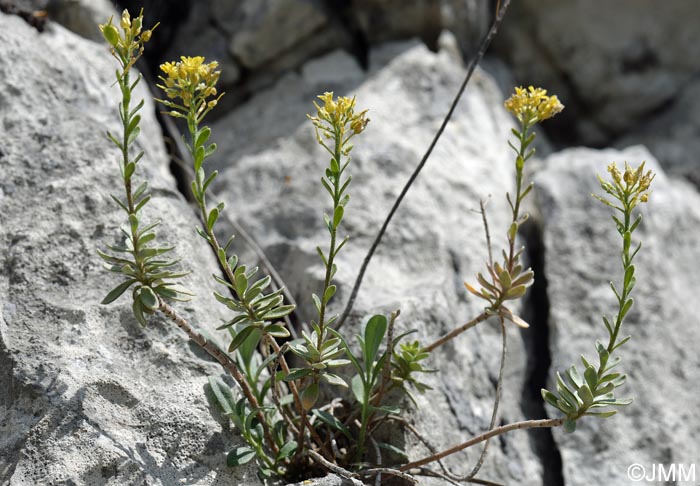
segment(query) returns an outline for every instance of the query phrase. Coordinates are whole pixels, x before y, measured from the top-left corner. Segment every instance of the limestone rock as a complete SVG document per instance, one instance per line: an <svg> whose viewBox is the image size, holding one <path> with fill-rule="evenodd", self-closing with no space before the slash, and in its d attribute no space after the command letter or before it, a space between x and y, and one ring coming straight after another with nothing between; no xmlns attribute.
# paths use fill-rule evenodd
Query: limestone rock
<svg viewBox="0 0 700 486"><path fill-rule="evenodd" d="M0 285L0 483L15 486L52 484L103 485L142 484L259 484L252 469L232 470L225 466L225 452L242 443L218 411L210 406L204 394L207 374L220 374L219 367L192 346L173 324L157 319L144 329L133 319L127 297L105 308L98 303L119 280L103 269L95 249L116 242L123 217L108 195L121 192L117 165L118 153L104 136L107 129L117 132L119 123L116 104L119 99L113 78L115 65L105 46L83 40L55 24L42 35L19 18L0 14L0 58L13 61L0 64L0 124L4 132L0 155L0 243L2 247ZM180 309L200 327L216 326L219 318L208 275L217 268L211 257L202 247L192 229L196 222L169 174L162 139L148 91L142 86L138 95L146 99L139 144L147 153L142 164L156 194L147 217L161 216L167 223L160 232L163 239L178 244L178 256L187 257L186 268L196 271L184 284L197 293L197 300Z"/></svg>
<svg viewBox="0 0 700 486"><path fill-rule="evenodd" d="M610 210L591 197L591 193L602 193L593 174L605 174L606 165L612 161L636 165L643 161L657 173L649 203L641 206L643 221L634 236L644 244L635 260L637 284L633 295L635 303L623 326L622 335L632 334L632 340L619 349L623 371L628 374L627 384L616 393L621 397L633 397L635 401L612 418L599 420L589 417L580 421L577 430L572 435L556 430L555 438L561 451L565 485L628 484L627 469L635 462L649 468L653 464L693 464L699 455L700 421L697 416L698 393L693 384L700 380L700 360L696 351L700 341L697 268L695 264L700 256L697 240L697 229L700 224L700 195L687 183L668 178L648 151L640 147L632 147L621 151L574 149L552 155L545 162L546 167L536 177L537 197L542 214L546 268L550 311L552 370L564 370L579 360L581 353L595 360L594 341L608 336L600 316L614 314L616 303L608 284L610 280L620 283L620 238L610 217Z"/></svg>

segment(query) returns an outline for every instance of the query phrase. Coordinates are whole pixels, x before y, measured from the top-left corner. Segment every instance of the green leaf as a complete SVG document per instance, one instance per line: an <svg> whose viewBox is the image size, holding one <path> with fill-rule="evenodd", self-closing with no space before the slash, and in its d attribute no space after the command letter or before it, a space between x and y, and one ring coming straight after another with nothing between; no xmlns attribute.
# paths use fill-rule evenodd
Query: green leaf
<svg viewBox="0 0 700 486"><path fill-rule="evenodd" d="M194 155L194 166L195 172L199 171L201 168L205 158L205 148L201 146L200 146L196 148Z"/></svg>
<svg viewBox="0 0 700 486"><path fill-rule="evenodd" d="M585 413L584 415L591 416L595 416L601 418L607 418L611 417L617 413L617 410L609 410L611 411L594 412L590 411Z"/></svg>
<svg viewBox="0 0 700 486"><path fill-rule="evenodd" d="M139 136L140 132L140 127L135 127L129 134L127 141L127 145L131 145L136 139Z"/></svg>
<svg viewBox="0 0 700 486"><path fill-rule="evenodd" d="M281 461L287 458L292 456L295 452L298 446L297 441L290 441L280 448L279 452L276 459L277 461Z"/></svg>
<svg viewBox="0 0 700 486"><path fill-rule="evenodd" d="M579 388L583 384L583 380L580 374L576 368L575 366L571 366L569 370L566 371L567 375L569 378L571 383L575 388Z"/></svg>
<svg viewBox="0 0 700 486"><path fill-rule="evenodd" d="M307 376L312 373L312 370L308 368L298 368L294 369L291 369L290 372L282 379L286 382L295 381Z"/></svg>
<svg viewBox="0 0 700 486"><path fill-rule="evenodd" d="M139 124L141 120L141 115L137 115L132 118L132 119L127 128L126 131L127 136L131 134L136 128Z"/></svg>
<svg viewBox="0 0 700 486"><path fill-rule="evenodd" d="M124 169L124 179L130 179L136 169L136 164L132 163L134 162L129 162Z"/></svg>
<svg viewBox="0 0 700 486"><path fill-rule="evenodd" d="M311 383L302 391L301 397L302 407L307 411L311 410L314 406L319 396L319 387L318 383Z"/></svg>
<svg viewBox="0 0 700 486"><path fill-rule="evenodd" d="M337 418L329 413L321 410L315 409L312 413L322 421L333 429L339 431L349 439L354 440L351 434L349 429Z"/></svg>
<svg viewBox="0 0 700 486"><path fill-rule="evenodd" d="M230 467L236 467L247 463L256 457L256 452L252 448L245 446L233 449L229 452L227 456L227 465Z"/></svg>
<svg viewBox="0 0 700 486"><path fill-rule="evenodd" d="M576 429L576 421L572 419L568 418L564 421L563 427L564 425L564 430L568 433L573 433Z"/></svg>
<svg viewBox="0 0 700 486"><path fill-rule="evenodd" d="M583 402L584 406L587 407L593 403L593 395L590 388L585 384L579 388L578 387L577 393Z"/></svg>
<svg viewBox="0 0 700 486"><path fill-rule="evenodd" d="M332 373L325 372L321 375L321 379L332 385L339 386L347 388L348 386L344 379L337 375Z"/></svg>
<svg viewBox="0 0 700 486"><path fill-rule="evenodd" d="M320 315L321 305L322 307L321 302L319 298L316 294L312 294L312 300L317 311Z"/></svg>
<svg viewBox="0 0 700 486"><path fill-rule="evenodd" d="M228 349L229 353L234 351L240 347L256 328L252 324L240 330L233 340L231 342Z"/></svg>
<svg viewBox="0 0 700 486"><path fill-rule="evenodd" d="M159 306L158 298L151 288L147 286L141 288L140 299L143 305L148 309L153 310L157 310Z"/></svg>
<svg viewBox="0 0 700 486"><path fill-rule="evenodd" d="M605 368L609 358L609 353L607 350L600 341L596 341L595 346L596 344L596 349L599 355L600 363L600 367L603 369L607 369Z"/></svg>
<svg viewBox="0 0 700 486"><path fill-rule="evenodd" d="M134 315L137 320L142 326L146 326L147 322L143 313L143 306L139 298L134 298L132 305L132 311Z"/></svg>
<svg viewBox="0 0 700 486"><path fill-rule="evenodd" d="M625 303L620 311L619 320L622 321L631 308L634 302L633 298L629 298Z"/></svg>
<svg viewBox="0 0 700 486"><path fill-rule="evenodd" d="M386 443L382 442L378 442L377 445L380 448L386 450L395 455L399 457L401 461L408 462L408 456L406 452L399 448L391 444Z"/></svg>
<svg viewBox="0 0 700 486"><path fill-rule="evenodd" d="M355 398L360 405L365 405L364 390L365 387L363 378L360 374L356 374L351 380L351 389Z"/></svg>
<svg viewBox="0 0 700 486"><path fill-rule="evenodd" d="M219 212L217 208L213 208L210 212L207 221L207 227L210 232L211 232L219 216Z"/></svg>
<svg viewBox="0 0 700 486"><path fill-rule="evenodd" d="M119 298L131 285L137 281L136 279L130 279L123 282L108 293L106 297L102 300L101 304L105 305L109 304Z"/></svg>
<svg viewBox="0 0 700 486"><path fill-rule="evenodd" d="M352 353L345 339L339 332L332 328L328 328L328 331L333 334L336 338L340 339L342 345L346 352L347 356L351 361L358 373L362 373L363 371L362 367L358 360Z"/></svg>
<svg viewBox="0 0 700 486"><path fill-rule="evenodd" d="M283 325L277 324L273 324L265 328L265 332L270 335L274 337L283 339L290 336L290 332Z"/></svg>
<svg viewBox="0 0 700 486"><path fill-rule="evenodd" d="M295 305L285 305L276 308L266 313L261 317L268 320L279 319L284 317L288 315L295 310Z"/></svg>
<svg viewBox="0 0 700 486"><path fill-rule="evenodd" d="M365 325L364 334L364 340L363 351L365 364L369 370L375 360L377 353L386 333L388 323L387 318L383 315L374 315L369 319Z"/></svg>
<svg viewBox="0 0 700 486"><path fill-rule="evenodd" d="M614 406L626 406L630 405L633 401L633 399L629 398L627 399L610 399L596 400L595 402L596 404L600 404Z"/></svg>
<svg viewBox="0 0 700 486"><path fill-rule="evenodd" d="M578 410L579 403L577 399L571 391L566 385L560 375L557 371L557 390L560 394L561 398L574 408Z"/></svg>
<svg viewBox="0 0 700 486"><path fill-rule="evenodd" d="M595 390L598 385L598 379L597 372L593 366L588 366L584 372L584 376L590 390Z"/></svg>
<svg viewBox="0 0 700 486"><path fill-rule="evenodd" d="M238 296L244 296L247 289L248 281L245 275L242 271L235 276L235 282L236 292ZM241 268L243 267L238 267Z"/></svg>
<svg viewBox="0 0 700 486"><path fill-rule="evenodd" d="M147 195L140 201L138 203L135 207L134 212L137 213L150 201L151 197L151 195Z"/></svg>
<svg viewBox="0 0 700 486"><path fill-rule="evenodd" d="M195 146L200 146L204 145L209 138L211 133L211 132L210 128L205 126L200 130L197 133L195 140Z"/></svg>
<svg viewBox="0 0 700 486"><path fill-rule="evenodd" d="M334 227L337 228L342 220L344 215L344 210L343 206L337 206L334 211L333 224Z"/></svg>
<svg viewBox="0 0 700 486"><path fill-rule="evenodd" d="M323 302L327 304L334 295L335 295L337 287L335 285L331 285L325 290L323 298Z"/></svg>
<svg viewBox="0 0 700 486"><path fill-rule="evenodd" d="M128 214L129 213L129 209L128 208L119 198L112 194L110 194L111 197L115 202L119 206Z"/></svg>
<svg viewBox="0 0 700 486"><path fill-rule="evenodd" d="M244 363L249 366L255 353L259 343L262 336L262 331L258 329L251 326L251 331L238 348L238 351Z"/></svg>
<svg viewBox="0 0 700 486"><path fill-rule="evenodd" d="M629 288L631 280L633 279L635 271L635 265L631 265L626 269L624 279L624 288Z"/></svg>
<svg viewBox="0 0 700 486"><path fill-rule="evenodd" d="M208 381L211 389L219 405L225 414L228 415L235 412L235 405L236 401L234 396L230 389L223 380L215 376L209 376Z"/></svg>
<svg viewBox="0 0 700 486"><path fill-rule="evenodd" d="M545 389L541 389L541 394L543 399L548 403L554 407L558 409L559 409L559 405L557 404L557 400L558 400L555 394Z"/></svg>
<svg viewBox="0 0 700 486"><path fill-rule="evenodd" d="M379 406L374 406L370 405L370 410L376 412L380 412L385 413L389 415L399 415L401 411L402 410L398 407L386 406L387 405Z"/></svg>
<svg viewBox="0 0 700 486"><path fill-rule="evenodd" d="M205 153L205 157L208 157L214 153L217 149L217 144L215 143L211 143L206 149Z"/></svg>

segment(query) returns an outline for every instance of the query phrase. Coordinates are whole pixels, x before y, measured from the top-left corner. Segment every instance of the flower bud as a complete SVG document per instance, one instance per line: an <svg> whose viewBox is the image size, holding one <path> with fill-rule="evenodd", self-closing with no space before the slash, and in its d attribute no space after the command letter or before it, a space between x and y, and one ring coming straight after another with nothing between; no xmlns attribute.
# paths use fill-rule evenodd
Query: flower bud
<svg viewBox="0 0 700 486"><path fill-rule="evenodd" d="M130 15L127 9L124 9L122 14L120 26L126 31L131 29L131 22Z"/></svg>

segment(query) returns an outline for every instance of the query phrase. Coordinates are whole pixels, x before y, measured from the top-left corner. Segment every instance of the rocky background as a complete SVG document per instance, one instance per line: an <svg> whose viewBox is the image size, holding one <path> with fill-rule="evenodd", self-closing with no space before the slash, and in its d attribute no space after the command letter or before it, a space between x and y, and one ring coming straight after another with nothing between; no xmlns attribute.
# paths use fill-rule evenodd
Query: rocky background
<svg viewBox="0 0 700 486"><path fill-rule="evenodd" d="M476 74L433 155L395 217L371 265L355 306L353 325L365 313L402 308L401 325L428 340L479 312L480 304L467 296L462 283L481 271L486 254L477 200L486 198L494 243L500 246L507 215L503 192L511 189L513 170L507 141L512 121L501 105L514 84L539 84L560 96L567 109L540 129L539 158L529 165L536 187L531 206L532 222L522 236L539 281L523 303L530 330L508 328L509 353L500 423L554 415L540 400L538 390L583 353L591 356L593 341L605 333L599 316L614 309L607 281L619 275L618 241L607 210L589 196L597 190L595 176L610 162L646 163L658 173L642 227L635 306L626 326L635 339L621 350L633 405L611 420L583 420L574 435L560 431L516 432L493 441L480 477L504 484L560 486L628 484L627 469L631 464L692 464L700 460L700 391L698 276L700 205L698 77L700 4L693 0L621 0L516 0L489 55ZM206 377L221 370L168 322L156 319L144 329L135 322L126 299L104 308L98 303L115 282L103 270L94 249L116 241L121 216L108 196L118 184L117 155L102 133L118 124L112 62L95 26L121 7L138 8L142 2L126 2L116 7L106 0L5 0L0 2L0 357L0 485L258 485L254 469L227 469L224 454L242 440L206 397ZM227 202L228 234L239 223L259 242L300 305L299 319L309 319L310 293L321 287L322 269L314 248L326 240L320 212L328 202L317 181L323 158L306 117L316 93L356 94L359 106L370 109L371 125L357 141L352 166L353 181L345 228L353 239L339 257L337 307L346 300L360 263L391 204L429 144L465 74L464 64L489 26L494 4L481 0L179 0L143 1L147 17L161 22L141 68L148 80L161 61L182 55L204 55L222 63L224 101L210 122L220 148L211 165L221 172L215 191ZM430 364L441 369L411 419L438 448L456 444L488 427L499 364L500 336L496 323L480 325L435 353ZM214 329L224 316L211 296L216 265L191 228L198 223L181 189L189 184L167 152L175 150L171 132L162 128L145 83L140 87L147 104L140 143L150 159L143 166L156 194L150 213L167 221L160 233L174 244L192 274L185 284L199 295L181 310L201 327ZM480 454L477 448L446 461L458 471L468 472ZM404 444L414 458L427 452L408 436ZM255 258L241 240L237 248L249 262ZM420 484L445 484L426 478Z"/></svg>

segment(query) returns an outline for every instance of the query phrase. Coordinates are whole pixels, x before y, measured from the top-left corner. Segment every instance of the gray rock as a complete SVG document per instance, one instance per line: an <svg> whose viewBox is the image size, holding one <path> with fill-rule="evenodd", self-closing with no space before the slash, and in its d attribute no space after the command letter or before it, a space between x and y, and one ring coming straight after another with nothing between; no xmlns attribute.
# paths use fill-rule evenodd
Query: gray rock
<svg viewBox="0 0 700 486"><path fill-rule="evenodd" d="M117 94L113 81L115 65L104 46L84 40L56 25L41 35L16 16L0 15L0 59L13 61L0 63L0 123L4 133L0 156L2 167L0 210L1 271L0 276L0 484L14 486L58 484L92 485L150 484L259 484L252 469L232 470L225 466L225 452L242 442L204 395L207 374L220 374L220 368L190 344L174 325L156 318L146 329L135 323L127 297L105 308L98 303L119 280L104 270L94 250L116 241L123 218L109 198L109 192L121 192L117 166L118 153L105 137L104 130L118 131ZM192 229L196 222L169 174L161 135L147 90L142 86L138 94L146 99L139 144L148 154L141 164L152 183L155 199L150 205L149 218L161 217L168 223L161 231L163 239L178 243L178 255L187 259L186 268L197 271L184 283L198 294L197 300L180 309L200 327L215 326L220 318L208 275L217 268L210 254L204 251Z"/></svg>
<svg viewBox="0 0 700 486"><path fill-rule="evenodd" d="M453 33L458 39L460 47L465 54L472 51L487 28L491 11L487 1L479 0L442 0L438 1L426 0L362 0L353 2L349 13L357 24L364 37L372 44L394 40L418 37L434 47L441 31L447 30Z"/></svg>
<svg viewBox="0 0 700 486"><path fill-rule="evenodd" d="M315 245L327 246L321 213L328 210L328 197L318 181L327 157L316 143L312 127L303 115L312 111L315 95L331 89L338 95L356 95L359 109L370 108L371 124L356 140L350 169L353 179L342 233L351 234L351 240L338 257L336 312L347 298L359 265L393 200L426 149L465 73L458 60L445 51L435 55L419 44L411 43L372 50L370 71L365 76L345 55L336 53L312 62L211 125L220 150L211 165L221 170L217 188L235 217L255 236L282 275L299 304L299 316L306 321L312 318L310 292L319 292L323 276ZM486 255L477 199L493 196L489 214L495 242L503 245L507 212L503 192L512 186L512 156L506 143L512 123L502 106L503 98L492 80L479 70L427 166L400 209L371 265L347 330L353 334L362 315L401 308L400 329L416 328L421 341L431 340L479 312L481 304L467 297L463 284L483 268ZM488 427L500 352L500 334L496 324L487 322L437 351L430 364L443 372L428 378L436 390L419 398L421 408L410 415L424 435L439 448L456 444ZM492 447L482 473L484 478L533 485L542 484L542 468L526 433L508 435ZM510 327L510 351L501 418L507 423L524 418L521 409L527 359L518 329ZM447 460L450 465L466 473L478 456L478 448ZM413 458L428 454L414 438L395 435L391 438L407 448ZM443 484L426 478L421 484Z"/></svg>
<svg viewBox="0 0 700 486"><path fill-rule="evenodd" d="M323 478L308 480L298 483L289 486L362 486L363 483L357 480L353 479L345 479L338 476L334 474L330 474Z"/></svg>
<svg viewBox="0 0 700 486"><path fill-rule="evenodd" d="M700 151L700 102L696 94L700 88L700 82L694 81L686 85L672 105L667 109L617 141L615 145L619 147L623 147L635 144L645 144L667 173L674 176L681 176L693 183L696 187L700 187L700 161L697 156Z"/></svg>
<svg viewBox="0 0 700 486"><path fill-rule="evenodd" d="M670 0L661 9L655 0L624 0L611 3L603 0L528 0L513 3L496 42L521 83L541 85L557 93L568 108L568 118L577 126L579 140L585 144L607 143L611 137L643 123L658 110L677 97L681 89L697 72L696 60L700 54L700 45L694 40L696 23L689 19L700 19L700 7L695 0Z"/></svg>
<svg viewBox="0 0 700 486"><path fill-rule="evenodd" d="M573 486L595 484L628 484L627 469L636 462L645 466L650 474L652 464L694 464L700 456L698 407L700 402L696 385L700 379L700 360L696 351L700 343L697 265L700 253L697 241L697 229L700 224L700 195L688 184L667 177L649 152L641 147L632 147L622 151L574 149L552 155L545 162L546 168L536 176L537 197L542 214L548 295L551 303L550 315L552 370L564 370L574 363L579 364L580 353L595 358L594 340L607 337L600 315L613 315L616 303L608 284L609 280L620 282L620 239L610 218L610 210L591 197L591 193L601 194L594 173L605 174L606 165L613 161L636 165L644 160L657 173L649 203L640 207L644 218L634 236L644 244L636 259L637 285L634 292L635 304L623 326L622 335L632 334L632 340L619 350L623 369L629 376L627 384L619 392L620 397L634 397L634 403L607 420L583 419L573 435L557 429L555 437L562 454L565 484Z"/></svg>
<svg viewBox="0 0 700 486"><path fill-rule="evenodd" d="M231 53L245 66L251 68L256 68L272 60L324 27L328 22L328 18L313 0L297 0L263 1L255 0L243 2L239 13L245 18L240 29L233 34L230 46Z"/></svg>
<svg viewBox="0 0 700 486"><path fill-rule="evenodd" d="M73 32L83 37L97 41L103 41L102 35L97 25L106 23L107 19L112 15L118 21L118 14L113 5L109 0L50 0L46 8L51 18Z"/></svg>

